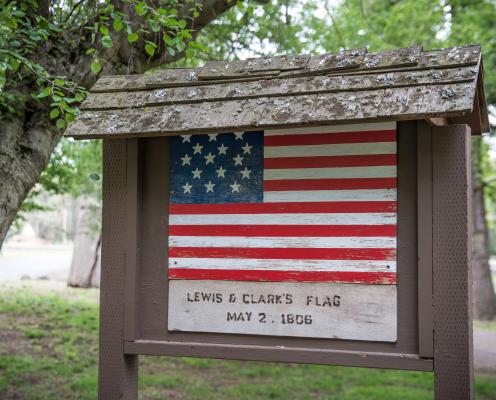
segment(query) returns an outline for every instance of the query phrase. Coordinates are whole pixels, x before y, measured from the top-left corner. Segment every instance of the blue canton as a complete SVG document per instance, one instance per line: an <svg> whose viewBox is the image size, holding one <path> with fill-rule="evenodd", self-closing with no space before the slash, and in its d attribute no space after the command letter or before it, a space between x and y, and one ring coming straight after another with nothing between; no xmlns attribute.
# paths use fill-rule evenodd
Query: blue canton
<svg viewBox="0 0 496 400"><path fill-rule="evenodd" d="M170 197L171 203L222 203L245 202L263 202L263 131L248 132L175 136L171 138Z"/></svg>

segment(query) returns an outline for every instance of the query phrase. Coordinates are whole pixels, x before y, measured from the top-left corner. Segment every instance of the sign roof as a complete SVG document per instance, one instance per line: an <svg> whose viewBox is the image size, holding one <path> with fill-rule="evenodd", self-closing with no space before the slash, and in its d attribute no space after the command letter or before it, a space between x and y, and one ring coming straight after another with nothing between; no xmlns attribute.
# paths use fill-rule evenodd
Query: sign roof
<svg viewBox="0 0 496 400"><path fill-rule="evenodd" d="M65 134L78 138L115 138L157 136L249 130L330 124L448 117L448 122L468 124L476 135L488 131L489 127L482 80L481 48L477 44L443 49L424 51L418 46L373 53L368 53L366 49L349 50L316 56L294 55L255 58L242 61L213 61L200 68L168 69L141 75L101 76L82 105L82 112Z"/></svg>

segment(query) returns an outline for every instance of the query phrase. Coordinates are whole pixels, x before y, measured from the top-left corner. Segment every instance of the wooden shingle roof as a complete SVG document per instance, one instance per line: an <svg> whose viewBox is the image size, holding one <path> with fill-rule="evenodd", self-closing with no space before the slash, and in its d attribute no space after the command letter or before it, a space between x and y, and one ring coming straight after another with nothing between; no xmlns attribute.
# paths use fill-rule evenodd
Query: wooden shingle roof
<svg viewBox="0 0 496 400"><path fill-rule="evenodd" d="M423 119L445 117L444 121L469 124L474 134L486 133L489 128L482 78L482 66L480 45L469 45L424 52L419 46L374 53L368 53L365 49L351 50L317 56L299 55L255 58L242 61L213 61L200 68L162 70L152 74L113 76L104 76L99 79L82 105L82 112L68 128L66 135L78 138L110 138L158 136L191 133L221 132L269 128L393 120Z"/></svg>

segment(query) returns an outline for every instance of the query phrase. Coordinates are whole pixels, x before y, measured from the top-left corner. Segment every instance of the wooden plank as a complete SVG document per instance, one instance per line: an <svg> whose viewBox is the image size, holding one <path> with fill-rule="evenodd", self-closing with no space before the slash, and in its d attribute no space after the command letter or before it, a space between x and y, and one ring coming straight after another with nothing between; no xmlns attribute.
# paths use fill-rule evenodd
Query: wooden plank
<svg viewBox="0 0 496 400"><path fill-rule="evenodd" d="M419 355L422 357L433 357L433 334L432 275L432 258L433 254L432 243L433 241L432 232L432 150L431 128L425 121L419 121L417 128L417 202L419 206L418 211L418 271L419 292L418 297L419 345Z"/></svg>
<svg viewBox="0 0 496 400"><path fill-rule="evenodd" d="M208 73L205 68L192 68L160 70L151 74L104 76L100 77L91 90L93 92L107 92L139 90L152 87L156 88L184 86L196 86L210 83L209 74L216 82L235 79L241 81L257 79L264 76L281 77L291 76L296 77L326 73L353 74L365 74L373 72L378 68L392 71L458 67L478 64L480 60L480 45L469 45L450 48L419 52L420 48L416 46L404 49L399 49L367 54L364 49L355 50L312 57L308 60L306 55L298 56L287 56L271 57L271 62L267 64L267 58L253 59L229 62L223 61L215 61L210 63L211 68L217 71ZM227 69L221 76L220 67L225 69L227 64ZM200 73L205 76L199 81ZM307 66L302 68L308 62Z"/></svg>
<svg viewBox="0 0 496 400"><path fill-rule="evenodd" d="M372 69L379 69L395 67L416 66L421 56L422 48L421 46L413 46L411 47L403 48L371 53L367 53L361 68Z"/></svg>
<svg viewBox="0 0 496 400"><path fill-rule="evenodd" d="M243 282L188 280L170 281L168 330L174 331L207 332L280 336L288 336L395 342L397 337L396 318L396 286L319 283L263 282Z"/></svg>
<svg viewBox="0 0 496 400"><path fill-rule="evenodd" d="M426 120L430 125L437 126L441 126L448 125L449 121L448 122L448 118L444 117L435 117L433 118L429 118Z"/></svg>
<svg viewBox="0 0 496 400"><path fill-rule="evenodd" d="M198 78L197 73L198 69L192 68L171 68L173 69L161 70L151 74L122 75L108 76L101 76L91 89L92 92L121 91L132 90L138 88L145 88L150 84L154 84L159 83L165 86L177 86L197 84Z"/></svg>
<svg viewBox="0 0 496 400"><path fill-rule="evenodd" d="M161 106L131 110L84 111L68 128L67 136L83 138L170 135L181 133L199 133L261 129L265 128L325 124L329 124L386 119L417 119L434 116L459 114L472 111L473 98L465 94L474 90L474 82L443 85L374 90L352 93L329 93L287 97L232 100L182 105Z"/></svg>
<svg viewBox="0 0 496 400"><path fill-rule="evenodd" d="M126 248L128 244L126 236L127 226L127 180L126 176L127 148L125 139L103 143L103 215L102 258L100 308L98 398L102 400L113 399L134 400L138 399L138 357L124 354L123 348L126 312L125 307Z"/></svg>
<svg viewBox="0 0 496 400"><path fill-rule="evenodd" d="M137 338L138 327L137 312L138 307L137 300L137 279L139 259L139 243L140 237L139 233L140 215L140 197L141 193L140 186L140 176L141 170L139 144L138 139L130 139L126 141L126 219L127 223L126 236L126 260L125 283L125 294L124 301L125 315L124 336L125 340L133 340Z"/></svg>
<svg viewBox="0 0 496 400"><path fill-rule="evenodd" d="M181 341L161 341L140 340L131 342L124 342L124 351L129 354L201 357L207 358L264 361L270 360L276 362L349 366L354 366L374 368L391 368L403 370L432 371L433 367L433 361L428 359L421 359L416 354L341 350L325 348L313 349L282 346L247 345L234 345L222 343L217 344L207 343L185 343Z"/></svg>
<svg viewBox="0 0 496 400"><path fill-rule="evenodd" d="M475 65L480 62L481 54L481 49L480 45L468 45L464 46L457 46L449 48L426 51L422 52L418 65L421 68L435 68L468 65Z"/></svg>
<svg viewBox="0 0 496 400"><path fill-rule="evenodd" d="M474 399L474 372L473 368L472 305L471 232L471 197L470 128L465 125L450 125L443 127L433 127L432 132L433 176L433 296L434 318L434 379L436 399L470 400Z"/></svg>
<svg viewBox="0 0 496 400"><path fill-rule="evenodd" d="M311 57L308 63L308 70L312 72L323 72L359 68L363 62L367 50L365 49L345 50L336 53L332 53Z"/></svg>
<svg viewBox="0 0 496 400"><path fill-rule="evenodd" d="M253 58L240 61L214 61L208 62L198 73L199 80L211 80L231 78L235 78L246 75L255 76L276 75L281 71L290 71L304 69L310 57L309 55L285 55L281 56Z"/></svg>
<svg viewBox="0 0 496 400"><path fill-rule="evenodd" d="M287 96L293 94L299 95L308 94L359 91L373 89L391 88L448 83L473 82L478 72L473 66L440 70L428 70L401 72L379 73L361 76L357 75L347 77L339 76L319 76L251 81L245 82L216 83L206 86L164 88L153 90L142 90L129 92L105 93L91 93L80 108L86 110L132 108L160 105L220 101L226 99L236 99Z"/></svg>

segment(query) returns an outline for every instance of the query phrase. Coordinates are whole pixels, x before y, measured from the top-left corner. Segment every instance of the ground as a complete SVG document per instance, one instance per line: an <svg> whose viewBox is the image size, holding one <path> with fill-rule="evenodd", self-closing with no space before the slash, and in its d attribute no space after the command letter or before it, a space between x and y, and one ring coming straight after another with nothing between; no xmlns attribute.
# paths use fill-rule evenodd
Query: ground
<svg viewBox="0 0 496 400"><path fill-rule="evenodd" d="M0 288L0 399L92 399L96 397L97 374L98 290L86 290L68 289L49 281L29 281L22 284L3 284ZM160 357L140 357L140 399L307 399L364 400L425 400L433 398L433 377L431 373L410 372L386 370L251 362L224 361L203 359ZM476 375L476 398L482 400L496 399L496 375L487 373ZM480 330L487 332L496 332L496 327L486 323Z"/></svg>

